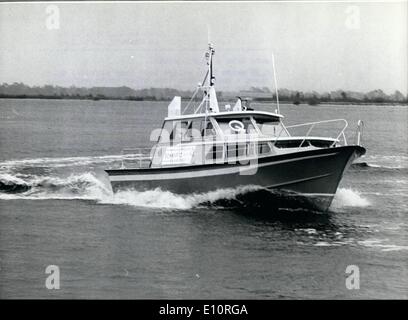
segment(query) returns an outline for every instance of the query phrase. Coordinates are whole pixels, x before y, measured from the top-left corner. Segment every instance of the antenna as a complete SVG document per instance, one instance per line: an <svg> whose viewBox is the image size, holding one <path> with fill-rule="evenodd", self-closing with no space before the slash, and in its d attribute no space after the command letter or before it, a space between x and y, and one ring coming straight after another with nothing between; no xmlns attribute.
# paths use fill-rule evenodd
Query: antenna
<svg viewBox="0 0 408 320"><path fill-rule="evenodd" d="M272 52L272 62L273 66L274 82L276 98L277 108L279 114L280 114L279 99L277 83L277 79L276 75L275 64L274 54Z"/></svg>
<svg viewBox="0 0 408 320"><path fill-rule="evenodd" d="M215 79L213 75L213 65L212 61L213 57L215 51L211 42L211 37L210 26L211 25L207 24L207 41L209 49L208 50L208 67L209 65L208 73L209 79L208 77L209 83L209 87L213 86L215 81Z"/></svg>

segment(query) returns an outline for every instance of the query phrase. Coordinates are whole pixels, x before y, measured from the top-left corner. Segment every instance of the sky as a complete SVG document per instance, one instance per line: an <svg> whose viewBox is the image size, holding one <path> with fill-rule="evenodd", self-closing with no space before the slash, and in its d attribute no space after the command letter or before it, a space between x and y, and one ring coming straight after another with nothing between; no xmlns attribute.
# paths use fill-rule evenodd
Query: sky
<svg viewBox="0 0 408 320"><path fill-rule="evenodd" d="M274 53L279 88L321 92L341 89L366 92L378 88L390 94L397 89L407 95L407 1L395 2L323 2L313 3L285 2L263 3L227 2L171 3L165 2L141 3L56 3L57 9L48 7L50 3L0 3L0 83L22 82L30 85L91 86L128 86L133 88L166 87L181 89L193 89L203 77L206 70L204 55L209 38L215 47L214 66L217 89L222 90L240 90L252 87L267 87L274 91L272 59Z"/></svg>

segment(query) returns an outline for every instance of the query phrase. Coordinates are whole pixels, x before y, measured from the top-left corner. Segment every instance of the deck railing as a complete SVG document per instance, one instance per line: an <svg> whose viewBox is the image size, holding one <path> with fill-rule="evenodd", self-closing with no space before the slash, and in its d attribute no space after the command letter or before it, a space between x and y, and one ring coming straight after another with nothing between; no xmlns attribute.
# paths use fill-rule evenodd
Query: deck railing
<svg viewBox="0 0 408 320"><path fill-rule="evenodd" d="M152 148L144 147L140 147L142 148L124 148L122 151L122 157L121 168L123 169L127 167L143 168L147 168L150 167L151 160L152 156Z"/></svg>
<svg viewBox="0 0 408 320"><path fill-rule="evenodd" d="M345 131L348 126L348 122L344 119L334 119L330 120L327 120L312 122L305 123L286 126L287 129L309 126L309 128L307 132L299 146L299 147L303 145L303 144L310 135L313 130L314 130L316 126L323 124L339 122L340 123L344 123L343 127L342 128L338 134L334 139L335 139L331 146L334 146L342 137L343 141L343 145L347 145L347 140L345 135ZM282 131L282 129L278 136L279 137Z"/></svg>

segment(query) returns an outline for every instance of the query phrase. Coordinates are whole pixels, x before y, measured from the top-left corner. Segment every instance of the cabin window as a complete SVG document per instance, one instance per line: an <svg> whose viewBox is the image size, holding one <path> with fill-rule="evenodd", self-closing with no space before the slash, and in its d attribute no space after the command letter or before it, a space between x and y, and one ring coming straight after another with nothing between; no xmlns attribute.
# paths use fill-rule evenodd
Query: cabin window
<svg viewBox="0 0 408 320"><path fill-rule="evenodd" d="M241 133L246 134L256 134L257 132L249 117L245 117L247 118L218 118L216 119L220 128L224 134L225 135L232 135ZM242 132L240 132L232 130L230 125L231 121L238 121L242 123L243 127L243 128Z"/></svg>
<svg viewBox="0 0 408 320"><path fill-rule="evenodd" d="M279 136L284 137L282 136L287 136L287 133L282 124L279 118L268 117L258 116L254 116L254 120L262 134L268 136L275 136L273 137Z"/></svg>
<svg viewBox="0 0 408 320"><path fill-rule="evenodd" d="M161 132L159 143L180 142L189 142L202 140L204 137L208 138L212 138L217 134L209 118L205 119L199 118L201 119L190 119L174 121L166 121Z"/></svg>
<svg viewBox="0 0 408 320"><path fill-rule="evenodd" d="M182 141L182 139L187 130L188 123L185 121L166 121L161 132L161 133L159 141L161 143L178 142Z"/></svg>
<svg viewBox="0 0 408 320"><path fill-rule="evenodd" d="M159 140L159 143L169 143L170 140L172 140L173 128L173 121L165 121L164 125L161 132Z"/></svg>
<svg viewBox="0 0 408 320"><path fill-rule="evenodd" d="M181 129L182 135L181 133L182 141L185 142L189 142L195 140L197 140L199 135L200 135L200 128L197 129L197 124L199 127L200 123L198 123L200 122L188 120L190 121L182 121L181 124Z"/></svg>
<svg viewBox="0 0 408 320"><path fill-rule="evenodd" d="M170 136L170 141L173 142L180 142L182 138L183 134L184 131L185 133L186 127L186 123L184 122L179 121L175 121L174 120L172 129Z"/></svg>
<svg viewBox="0 0 408 320"><path fill-rule="evenodd" d="M266 154L271 152L271 149L268 143L266 142L262 142L258 144L258 154Z"/></svg>
<svg viewBox="0 0 408 320"><path fill-rule="evenodd" d="M205 137L212 137L216 134L213 126L209 119L205 120L206 119L194 119L186 121L182 125L183 138L182 141L184 142L188 142L192 141L201 140Z"/></svg>
<svg viewBox="0 0 408 320"><path fill-rule="evenodd" d="M245 156L247 152L247 147L248 147L246 143L229 143L231 144L227 144L227 158L233 158Z"/></svg>
<svg viewBox="0 0 408 320"><path fill-rule="evenodd" d="M216 131L212 123L208 118L206 122L206 124L203 120L203 125L202 136L208 138L213 138L215 135L216 137Z"/></svg>
<svg viewBox="0 0 408 320"><path fill-rule="evenodd" d="M223 158L224 149L223 145L213 145L212 147L211 145L210 151L207 153L206 158L208 160L218 160Z"/></svg>

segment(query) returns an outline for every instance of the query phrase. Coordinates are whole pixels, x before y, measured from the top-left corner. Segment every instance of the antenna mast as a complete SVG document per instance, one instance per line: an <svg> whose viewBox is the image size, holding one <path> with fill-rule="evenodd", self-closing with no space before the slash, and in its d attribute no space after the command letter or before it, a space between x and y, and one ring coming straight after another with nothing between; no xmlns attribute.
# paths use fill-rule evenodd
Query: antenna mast
<svg viewBox="0 0 408 320"><path fill-rule="evenodd" d="M209 107L211 108L210 104L211 98L211 92L215 90L214 89L213 87L215 83L215 78L213 74L213 56L215 52L213 45L210 43L208 43L208 50L206 53L208 68L206 79L208 80L208 85L209 86L205 87L204 93L205 97L204 96L205 107L206 113Z"/></svg>
<svg viewBox="0 0 408 320"><path fill-rule="evenodd" d="M213 86L215 83L215 78L213 74L213 63L212 58L215 52L213 45L210 42L209 45L208 57L209 71L209 87Z"/></svg>
<svg viewBox="0 0 408 320"><path fill-rule="evenodd" d="M199 105L195 110L194 113L196 113L204 108L205 114L209 110L212 112L219 112L218 102L216 96L215 88L214 87L215 81L215 77L213 73L213 56L215 52L213 45L210 42L208 45L208 50L205 54L205 58L207 59L207 64L208 68L206 74L202 83L198 86L197 90L201 89L204 94L203 99Z"/></svg>
<svg viewBox="0 0 408 320"><path fill-rule="evenodd" d="M274 81L275 91L277 107L278 113L280 114L279 97L278 93L277 80L275 66L275 62L274 55L272 52L272 61L273 67Z"/></svg>

